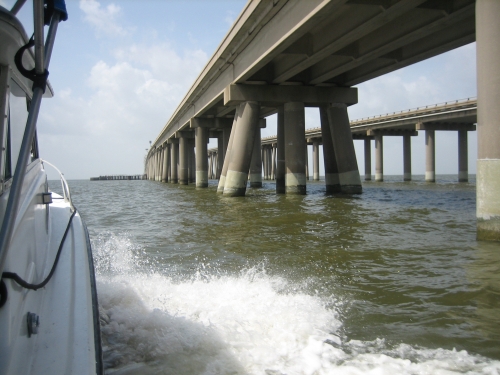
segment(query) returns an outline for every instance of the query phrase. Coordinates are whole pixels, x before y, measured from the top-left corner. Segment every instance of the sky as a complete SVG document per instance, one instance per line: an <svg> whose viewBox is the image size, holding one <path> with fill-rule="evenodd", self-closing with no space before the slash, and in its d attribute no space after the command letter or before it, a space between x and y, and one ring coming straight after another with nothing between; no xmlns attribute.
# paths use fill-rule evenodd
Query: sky
<svg viewBox="0 0 500 375"><path fill-rule="evenodd" d="M41 157L58 166L67 179L86 179L98 175L141 174L149 142L155 139L222 40L247 1L239 0L123 0L117 1L67 0L69 20L60 24L49 70L49 79L55 91L55 97L43 100L37 131ZM358 85L359 104L349 107L349 115L352 120L364 117L476 96L475 43ZM456 174L458 169L457 132L436 132L436 174ZM402 137L384 137L384 173L388 175L403 175ZM412 137L412 174L425 174L424 135L421 131L418 137ZM469 132L469 173L475 173L477 149L476 132ZM32 13L29 1L18 14L30 36L32 31ZM320 127L319 114L317 109L306 109L306 128ZM363 142L354 141L360 173L364 173ZM267 128L262 131L262 137L276 135L276 116L269 116ZM14 0L0 0L0 5L10 8ZM374 145L372 145L372 173L374 173ZM55 174L50 173L49 178L58 178ZM215 140L209 146L216 146Z"/></svg>

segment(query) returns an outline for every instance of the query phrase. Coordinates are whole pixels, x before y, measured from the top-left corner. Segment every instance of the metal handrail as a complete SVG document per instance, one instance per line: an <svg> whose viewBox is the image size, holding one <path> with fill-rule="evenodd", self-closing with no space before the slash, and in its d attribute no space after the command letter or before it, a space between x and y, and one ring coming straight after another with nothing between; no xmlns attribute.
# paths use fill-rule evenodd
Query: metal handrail
<svg viewBox="0 0 500 375"><path fill-rule="evenodd" d="M41 159L41 161L44 165L46 163L56 170L59 174L61 182L63 195L64 200L69 203L72 209L74 210L75 208L72 202L69 186L65 178L63 173L54 165L46 160Z"/></svg>

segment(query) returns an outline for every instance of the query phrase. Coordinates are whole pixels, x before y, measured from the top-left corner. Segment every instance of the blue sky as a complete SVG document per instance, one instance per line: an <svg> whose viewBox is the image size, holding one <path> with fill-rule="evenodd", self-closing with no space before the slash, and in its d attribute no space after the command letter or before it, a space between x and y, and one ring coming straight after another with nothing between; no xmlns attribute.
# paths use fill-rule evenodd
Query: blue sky
<svg viewBox="0 0 500 375"><path fill-rule="evenodd" d="M69 20L60 25L50 68L50 80L57 96L43 101L38 130L39 146L42 157L58 166L69 179L82 179L105 174L142 174L144 156L150 140L154 140L210 57L245 4L242 0L197 1L157 0L123 0L119 1L67 0ZM476 96L475 43L359 85L359 104L349 108L350 119L355 119L424 105ZM457 136L455 132L436 132L436 173L457 173ZM384 142L384 173L389 174L402 174L402 141L400 137L385 137ZM423 174L425 166L424 140L423 133L412 139L412 164L414 174ZM476 153L476 135L473 131L469 136L469 172L475 173ZM26 4L19 15L30 34L32 29L30 4ZM312 109L306 112L306 128L319 126L319 115ZM275 116L271 116L262 136L276 134ZM364 171L362 142L355 141L360 171ZM13 0L0 0L0 5L11 7Z"/></svg>

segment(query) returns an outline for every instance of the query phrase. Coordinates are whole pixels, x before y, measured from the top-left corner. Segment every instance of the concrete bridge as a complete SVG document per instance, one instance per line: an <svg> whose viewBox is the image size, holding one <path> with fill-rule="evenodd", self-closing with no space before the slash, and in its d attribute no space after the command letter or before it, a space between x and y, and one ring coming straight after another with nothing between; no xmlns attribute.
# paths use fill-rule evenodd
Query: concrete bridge
<svg viewBox="0 0 500 375"><path fill-rule="evenodd" d="M207 143L209 138L218 138L220 171L218 191L227 196L244 196L250 170L250 184L258 184L257 168L261 145L260 128L265 126L265 117L277 113L276 184L277 193L302 194L306 192L306 148L304 107L319 107L321 120L321 139L324 151L326 192L361 193L361 181L354 150L353 136L346 107L357 103L357 84L472 42L477 40L478 92L478 142L477 195L478 237L500 239L500 151L499 145L500 137L500 26L497 21L500 14L500 2L496 0L267 0L251 0L247 4L210 60L153 143L147 157L146 170L149 179L185 184L194 179L198 188L208 187ZM382 138L390 129L366 129L365 137L373 136L380 147ZM433 125L425 128L407 131L426 130L428 142L433 142Z"/></svg>
<svg viewBox="0 0 500 375"><path fill-rule="evenodd" d="M426 136L426 165L425 180L431 182L435 182L435 131L458 131L458 182L468 182L468 139L467 132L476 130L477 114L477 98L468 98L450 102L442 103L351 121L350 126L353 140L364 140L365 166L365 181L371 180L372 176L371 164L371 148L372 140L375 140L375 181L383 181L383 136L402 136L403 150L404 181L411 181L411 141L410 137L418 135L418 131L424 131ZM264 175L264 179L275 179L276 163L277 136L271 136L262 139L262 156ZM305 130L306 145L312 145L313 167L313 180L319 180L319 146L323 144L322 132L320 127ZM208 157L214 159L211 164L216 165L214 157L218 153L216 149L211 149ZM306 179L309 179L309 172L306 167ZM213 172L211 176L217 176Z"/></svg>

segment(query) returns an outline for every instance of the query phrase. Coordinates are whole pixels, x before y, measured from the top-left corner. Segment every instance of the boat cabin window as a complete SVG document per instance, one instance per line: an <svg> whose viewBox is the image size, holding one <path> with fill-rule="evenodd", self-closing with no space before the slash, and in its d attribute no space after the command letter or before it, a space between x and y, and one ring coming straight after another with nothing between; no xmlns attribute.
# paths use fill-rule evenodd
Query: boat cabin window
<svg viewBox="0 0 500 375"><path fill-rule="evenodd" d="M14 174L26 125L30 100L26 94L14 80L10 80L10 92L8 104L8 113L6 134L5 141L5 162L3 170L4 182L11 178ZM38 157L38 151L36 135L35 135L32 146L31 152L31 156L27 163L29 163Z"/></svg>

